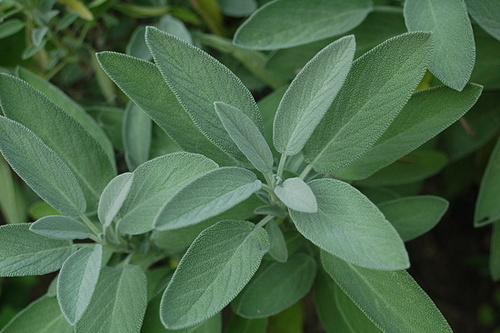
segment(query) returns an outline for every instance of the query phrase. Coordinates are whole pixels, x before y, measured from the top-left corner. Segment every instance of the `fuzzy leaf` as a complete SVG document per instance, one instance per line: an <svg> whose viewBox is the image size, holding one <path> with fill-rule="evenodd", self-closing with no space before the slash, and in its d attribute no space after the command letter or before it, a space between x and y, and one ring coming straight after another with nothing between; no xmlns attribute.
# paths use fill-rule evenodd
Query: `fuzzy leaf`
<svg viewBox="0 0 500 333"><path fill-rule="evenodd" d="M160 71L181 104L192 119L209 140L239 161L245 162L245 158L228 135L224 135L225 131L223 126L216 114L213 103L219 101L235 106L254 122L258 128L262 130L262 120L257 106L250 92L232 72L215 59L198 48L187 43L174 36L170 35L152 27L147 27L146 40L151 52Z"/></svg>
<svg viewBox="0 0 500 333"><path fill-rule="evenodd" d="M249 222L229 220L220 222L202 232L190 247L182 259L163 295L160 310L161 320L168 329L180 329L195 325L219 312L235 297L248 282L257 270L263 256L269 249L269 241L265 230Z"/></svg>
<svg viewBox="0 0 500 333"><path fill-rule="evenodd" d="M500 221L500 139L498 139L489 161L485 172L482 179L476 204L474 218L474 226L479 227L495 222Z"/></svg>
<svg viewBox="0 0 500 333"><path fill-rule="evenodd" d="M500 21L498 18L500 15L500 9L496 0L465 0L469 13L480 26L492 36L500 41Z"/></svg>
<svg viewBox="0 0 500 333"><path fill-rule="evenodd" d="M437 224L448 209L448 202L444 199L434 196L427 195L423 196L417 196L401 198L384 202L377 206L387 219L394 227L404 241L408 241L421 235L433 228Z"/></svg>
<svg viewBox="0 0 500 333"><path fill-rule="evenodd" d="M420 332L424 333L445 332L453 332L448 324L432 301L406 271L386 271L372 270L352 265L332 255L322 251L321 258L324 267L328 274L364 313L384 332Z"/></svg>
<svg viewBox="0 0 500 333"><path fill-rule="evenodd" d="M63 240L84 239L88 238L90 234L89 229L81 222L68 216L58 215L44 216L31 224L29 230L39 235L55 239Z"/></svg>
<svg viewBox="0 0 500 333"><path fill-rule="evenodd" d="M225 211L248 198L252 194L261 188L261 183L251 171L236 167L222 167L208 172L187 185L183 188L168 201L161 210L156 217L155 224L155 229L160 230L166 230L177 229L198 223Z"/></svg>
<svg viewBox="0 0 500 333"><path fill-rule="evenodd" d="M306 43L341 34L350 30L360 24L371 10L372 2L368 0L354 0L350 1L338 0L311 0L307 1L295 0L277 0L269 3L258 9L236 32L234 40L235 45L250 48L267 50L285 48Z"/></svg>
<svg viewBox="0 0 500 333"><path fill-rule="evenodd" d="M274 262L262 267L232 303L233 310L239 315L248 318L262 318L274 315L288 308L298 301L308 293L314 281L316 273L316 263L313 258L303 253L292 255L285 263Z"/></svg>
<svg viewBox="0 0 500 333"><path fill-rule="evenodd" d="M322 249L347 261L363 267L384 270L404 269L409 267L408 257L402 241L396 231L374 204L352 186L334 179L322 179L311 181L309 184L316 197L318 204L318 213L304 213L290 210L290 215L299 232L313 243Z"/></svg>
<svg viewBox="0 0 500 333"><path fill-rule="evenodd" d="M129 170L133 171L141 164L149 160L152 132L152 122L150 117L139 107L134 102L129 102L124 113L123 128L122 133L124 150L126 162Z"/></svg>
<svg viewBox="0 0 500 333"><path fill-rule="evenodd" d="M0 25L0 39L1 39L14 35L25 27L26 23L18 19L9 19Z"/></svg>
<svg viewBox="0 0 500 333"><path fill-rule="evenodd" d="M88 247L80 249L69 257L64 263L58 276L57 289L57 298L62 311L66 319L71 325L75 325L79 321L89 305L97 284L101 268L102 254L102 245L96 245L92 248Z"/></svg>
<svg viewBox="0 0 500 333"><path fill-rule="evenodd" d="M147 281L143 271L138 266L127 265L122 268L115 268L103 267L101 271L97 285L90 304L87 310L76 326L76 333L128 333L139 332L141 327L147 303Z"/></svg>
<svg viewBox="0 0 500 333"><path fill-rule="evenodd" d="M0 115L0 150L6 160L17 174L44 200L56 209L61 212L68 215L75 216L82 214L86 209L86 202L81 188L75 176L72 171L64 161L60 159L58 155L30 130L21 124Z"/></svg>
<svg viewBox="0 0 500 333"><path fill-rule="evenodd" d="M262 133L252 120L245 115L238 108L222 102L215 102L214 105L216 112L225 129L236 145L257 170L263 173L271 173L274 162L272 153Z"/></svg>
<svg viewBox="0 0 500 333"><path fill-rule="evenodd" d="M404 6L404 14L406 25L409 31L429 31L433 33L434 51L429 66L431 72L446 85L456 90L461 91L469 80L475 61L475 46L473 33L471 23L467 13L467 9L463 0L406 0Z"/></svg>
<svg viewBox="0 0 500 333"><path fill-rule="evenodd" d="M319 52L314 58L309 61L292 82L282 99L276 112L274 123L274 145L277 151L283 154L291 156L300 152L327 111L343 84L351 67L355 49L355 41L354 36L347 36L330 44Z"/></svg>
<svg viewBox="0 0 500 333"><path fill-rule="evenodd" d="M66 259L72 253L71 242L67 241L51 239L34 233L29 230L30 225L26 223L6 225L0 227L0 276L8 277L13 276L42 275L58 270Z"/></svg>
<svg viewBox="0 0 500 333"><path fill-rule="evenodd" d="M277 197L288 207L296 211L308 213L315 213L318 209L316 197L310 187L301 179L297 177L287 179L280 185L275 187L274 191Z"/></svg>
<svg viewBox="0 0 500 333"><path fill-rule="evenodd" d="M384 132L395 117L406 103L423 76L431 54L431 39L429 33L417 32L400 35L392 38L379 45L355 61L345 83L328 111L303 149L306 160L313 165L315 170L319 172L328 172L346 166L370 148Z"/></svg>
<svg viewBox="0 0 500 333"><path fill-rule="evenodd" d="M269 237L270 245L269 255L277 261L283 263L287 261L288 257L288 252L285 240L283 233L278 225L275 220L271 220L266 226L265 229Z"/></svg>
<svg viewBox="0 0 500 333"><path fill-rule="evenodd" d="M117 176L110 181L103 191L100 198L98 209L98 216L100 221L104 227L108 227L116 216L126 199L131 188L134 177L134 173L127 172Z"/></svg>
<svg viewBox="0 0 500 333"><path fill-rule="evenodd" d="M149 231L153 228L155 218L167 201L173 197L177 192L189 183L211 170L217 168L217 164L211 160L201 155L181 152L161 156L149 161L139 166L134 172L134 179L128 195L123 204L120 211L120 216L119 229L123 232L130 234L140 234Z"/></svg>

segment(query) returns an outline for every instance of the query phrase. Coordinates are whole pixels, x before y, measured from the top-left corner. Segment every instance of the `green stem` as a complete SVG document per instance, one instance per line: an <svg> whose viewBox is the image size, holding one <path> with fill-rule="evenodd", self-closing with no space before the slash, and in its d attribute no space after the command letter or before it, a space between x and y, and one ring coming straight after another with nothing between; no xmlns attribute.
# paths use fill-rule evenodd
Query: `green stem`
<svg viewBox="0 0 500 333"><path fill-rule="evenodd" d="M308 164L304 169L300 175L299 176L300 179L304 180L308 175L312 169L313 168L312 164Z"/></svg>
<svg viewBox="0 0 500 333"><path fill-rule="evenodd" d="M268 215L265 217L260 221L258 223L256 226L257 227L263 227L274 218L272 215Z"/></svg>
<svg viewBox="0 0 500 333"><path fill-rule="evenodd" d="M286 163L287 155L283 154L282 154L280 159L277 172L277 177L278 175L281 179L283 176L284 168Z"/></svg>
<svg viewBox="0 0 500 333"><path fill-rule="evenodd" d="M101 232L89 218L83 214L82 213L79 217L84 223L94 234L96 236L99 238L99 243L100 241L99 235L101 234Z"/></svg>

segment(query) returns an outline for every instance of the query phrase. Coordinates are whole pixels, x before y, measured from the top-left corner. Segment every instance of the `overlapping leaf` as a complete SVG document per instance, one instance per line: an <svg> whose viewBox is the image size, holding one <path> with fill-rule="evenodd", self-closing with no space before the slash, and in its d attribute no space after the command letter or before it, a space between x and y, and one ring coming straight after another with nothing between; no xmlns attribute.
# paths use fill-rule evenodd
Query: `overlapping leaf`
<svg viewBox="0 0 500 333"><path fill-rule="evenodd" d="M109 226L118 213L127 197L132 185L134 177L134 173L127 172L119 175L112 179L103 191L99 201L98 214L99 220L105 227Z"/></svg>
<svg viewBox="0 0 500 333"><path fill-rule="evenodd" d="M500 220L500 206L499 202L500 194L500 139L498 139L495 147L491 155L485 172L481 182L479 193L476 203L474 218L474 225L477 227L486 225Z"/></svg>
<svg viewBox="0 0 500 333"><path fill-rule="evenodd" d="M86 226L80 221L67 216L59 215L48 215L50 216L45 216L30 224L30 231L43 236L55 239L65 240L80 239L85 239L90 236L90 232L87 226Z"/></svg>

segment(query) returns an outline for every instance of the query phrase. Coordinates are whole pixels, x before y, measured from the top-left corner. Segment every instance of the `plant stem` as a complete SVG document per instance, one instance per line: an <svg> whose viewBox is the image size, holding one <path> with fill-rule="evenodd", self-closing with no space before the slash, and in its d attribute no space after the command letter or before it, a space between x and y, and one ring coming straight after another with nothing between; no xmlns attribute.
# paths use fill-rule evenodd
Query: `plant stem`
<svg viewBox="0 0 500 333"><path fill-rule="evenodd" d="M286 163L287 155L283 154L282 154L280 159L277 172L277 177L278 175L281 179L283 176L284 168Z"/></svg>
<svg viewBox="0 0 500 333"><path fill-rule="evenodd" d="M84 223L99 239L100 242L100 237L98 236L102 233L101 232L95 225L86 215L82 214L79 217Z"/></svg>
<svg viewBox="0 0 500 333"><path fill-rule="evenodd" d="M304 180L308 175L312 169L312 164L308 164L304 169L300 175L299 176L300 179Z"/></svg>
<svg viewBox="0 0 500 333"><path fill-rule="evenodd" d="M274 218L272 215L268 215L265 217L260 221L258 223L256 226L257 227L263 227Z"/></svg>

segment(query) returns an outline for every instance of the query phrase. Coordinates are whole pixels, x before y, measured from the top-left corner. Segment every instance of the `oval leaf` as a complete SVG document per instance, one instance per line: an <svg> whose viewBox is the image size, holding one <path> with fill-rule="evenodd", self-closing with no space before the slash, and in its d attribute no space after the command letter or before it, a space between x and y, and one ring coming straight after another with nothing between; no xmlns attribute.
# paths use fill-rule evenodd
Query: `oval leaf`
<svg viewBox="0 0 500 333"><path fill-rule="evenodd" d="M287 179L280 185L275 187L274 191L277 197L288 207L296 211L308 213L315 213L318 209L316 197L310 187L300 178L295 177Z"/></svg>
<svg viewBox="0 0 500 333"><path fill-rule="evenodd" d="M160 310L161 321L168 329L180 329L195 325L219 312L235 297L248 282L257 270L263 256L269 249L269 241L265 230L249 222L243 221L222 221L202 232L190 247L182 259L163 295Z"/></svg>
<svg viewBox="0 0 500 333"><path fill-rule="evenodd" d="M116 216L126 199L131 188L134 177L134 173L124 173L113 178L102 192L99 203L98 210L98 217L102 224L106 227L110 225L112 221Z"/></svg>
<svg viewBox="0 0 500 333"><path fill-rule="evenodd" d="M266 226L265 229L268 235L270 242L270 246L269 255L277 261L283 263L287 261L288 257L288 251L285 239L283 233L278 225L275 220L271 220Z"/></svg>
<svg viewBox="0 0 500 333"><path fill-rule="evenodd" d="M497 0L465 0L469 13L480 26L492 36L500 41L500 21L498 18L500 14L500 11Z"/></svg>
<svg viewBox="0 0 500 333"><path fill-rule="evenodd" d="M26 24L20 20L18 19L10 19L0 25L0 39L2 39L11 36L15 34L24 28Z"/></svg>
<svg viewBox="0 0 500 333"><path fill-rule="evenodd" d="M304 213L290 210L290 217L301 234L322 249L347 261L363 267L384 270L404 269L409 267L409 260L403 243L396 231L374 204L352 186L334 179L322 179L311 181L309 185L314 193L318 202L318 213Z"/></svg>
<svg viewBox="0 0 500 333"><path fill-rule="evenodd" d="M474 225L477 227L483 226L500 220L500 206L499 202L500 194L500 139L498 139L489 161L480 185L479 194L476 203L474 218Z"/></svg>
<svg viewBox="0 0 500 333"><path fill-rule="evenodd" d="M57 215L52 215L50 216L46 216L39 219L30 225L30 231L43 236L55 239L65 240L80 239L87 239L90 235L90 230L80 221L67 216Z"/></svg>
<svg viewBox="0 0 500 333"><path fill-rule="evenodd" d="M252 194L260 189L262 184L257 178L255 174L248 170L236 167L224 167L209 172L190 183L181 190L169 201L164 206L157 216L155 222L155 229L160 230L166 230L177 229L198 223L225 211L248 198Z"/></svg>
<svg viewBox="0 0 500 333"><path fill-rule="evenodd" d="M152 122L150 117L139 107L134 102L130 102L125 109L124 115L122 135L123 139L123 144L126 162L129 170L134 170L141 164L149 160L152 135Z"/></svg>

